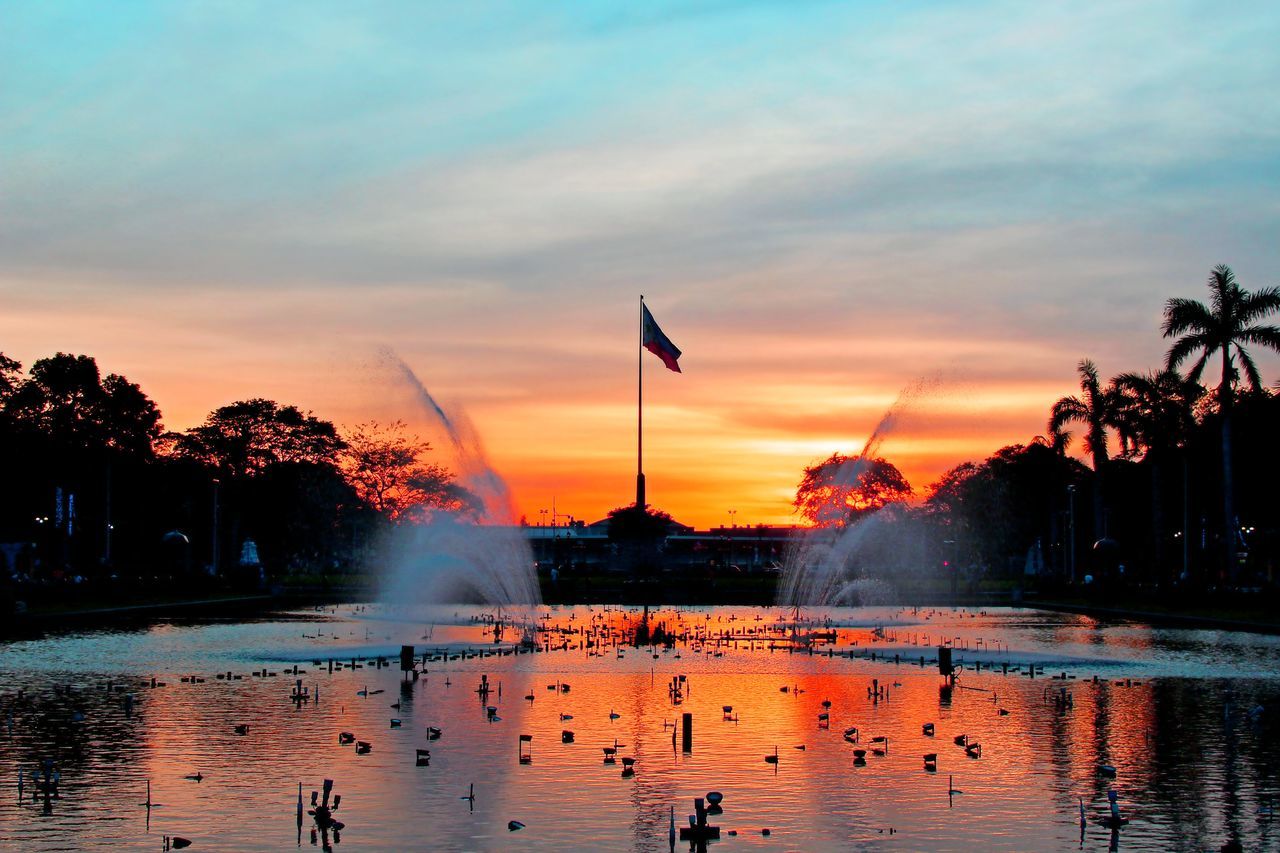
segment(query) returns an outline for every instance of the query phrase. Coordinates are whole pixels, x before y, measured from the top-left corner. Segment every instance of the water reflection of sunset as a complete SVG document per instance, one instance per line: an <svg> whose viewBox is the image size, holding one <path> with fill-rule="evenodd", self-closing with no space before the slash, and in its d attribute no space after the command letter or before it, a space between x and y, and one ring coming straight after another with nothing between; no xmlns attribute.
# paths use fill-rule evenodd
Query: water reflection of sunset
<svg viewBox="0 0 1280 853"><path fill-rule="evenodd" d="M682 824L695 796L724 791L724 813L713 820L751 849L780 850L890 846L911 850L1053 850L1079 844L1078 799L1098 818L1113 784L1132 823L1123 836L1125 849L1164 849L1182 845L1181 821L1203 838L1264 836L1254 813L1267 794L1266 766L1280 756L1244 713L1257 701L1276 701L1276 682L1236 678L1225 693L1211 680L1152 676L1165 649L1196 647L1202 666L1217 666L1212 646L1194 635L1021 611L834 611L809 614L798 635L817 634L814 645L792 644L787 612L741 608L651 612L649 621L690 638L671 647L615 647L641 623L642 611L618 608L543 608L555 652L498 656L487 623L449 609L436 627L378 612L313 613L310 621L158 626L148 631L46 638L49 661L135 659L136 667L85 672L45 666L22 642L5 646L6 659L29 662L0 685L15 718L14 746L0 757L0 775L10 778L52 752L65 781L49 817L36 821L40 803L0 802L0 845L65 845L87 836L122 849L153 846L163 834L193 837L204 847L249 850L297 845L296 786L309 793L330 777L341 795L342 843L361 848L490 849L506 845L506 821L519 819L522 849L665 849L670 810ZM393 653L403 641L431 657L421 678L404 682L395 667L328 668L327 660ZM948 699L924 637L948 639L966 668ZM305 688L320 691L320 702L290 703L294 663ZM852 751L887 737L887 753L855 766ZM693 714L693 749L684 753L675 727L684 713ZM633 778L602 759L616 741L619 756L636 759ZM109 678L138 697L132 717L124 714L121 692L102 689ZM337 742L344 730L373 745L367 756ZM953 740L962 734L983 747L973 759ZM521 734L530 735L531 763L517 762ZM268 658L237 656L233 649L275 649ZM889 691L879 702L868 696L873 679ZM414 766L417 748L431 749L430 765ZM1087 837L1106 844L1107 831L1091 823ZM1049 670L1031 679L1026 661L1035 659ZM1050 700L1063 688L1073 700L1065 709ZM935 774L923 767L926 752L939 755ZM667 687L686 675L678 704ZM1077 656L1088 647L1100 649L1093 665ZM156 808L141 808L151 779ZM458 798L475 784L474 810ZM1253 654L1269 654L1270 640L1258 638ZM850 726L859 729L859 745L841 736ZM52 686L73 683L70 698ZM1115 766L1114 783L1098 769ZM946 796L950 779L963 794ZM148 688L153 673L167 686ZM300 842L309 847L309 817ZM476 692L485 675L491 692Z"/></svg>

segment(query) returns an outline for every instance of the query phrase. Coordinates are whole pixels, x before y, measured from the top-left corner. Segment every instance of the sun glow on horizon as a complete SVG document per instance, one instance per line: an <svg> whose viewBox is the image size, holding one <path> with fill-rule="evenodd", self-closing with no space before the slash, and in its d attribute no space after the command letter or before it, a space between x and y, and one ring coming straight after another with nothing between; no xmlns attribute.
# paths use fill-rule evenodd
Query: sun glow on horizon
<svg viewBox="0 0 1280 853"><path fill-rule="evenodd" d="M638 294L683 354L678 377L645 353L645 468L652 502L690 524L787 522L804 467L835 452L856 453L906 386L933 377L939 387L904 414L880 450L920 492L951 466L1043 434L1051 402L1076 391L1075 362L1090 356L1106 375L1158 366L1167 350L1158 330L1166 298L1202 295L1204 270L1225 261L1252 287L1272 283L1280 267L1276 98L1280 80L1272 55L1280 14L1264 4L1229 9L1105 4L1069 14L1045 4L921 8L730 3L705 11L606 4L505 14L459 6L435 16L377 7L355 20L321 8L115 6L17 4L0 57L4 174L0 205L0 350L27 363L59 351L94 355L104 372L121 372L158 401L170 430L195 426L215 407L258 396L297 405L341 425L411 415L414 403L387 386L371 353L391 346L437 397L468 411L494 466L510 483L517 513L532 517L551 505L593 520L634 498ZM1271 382L1280 360L1260 352L1259 367Z"/></svg>

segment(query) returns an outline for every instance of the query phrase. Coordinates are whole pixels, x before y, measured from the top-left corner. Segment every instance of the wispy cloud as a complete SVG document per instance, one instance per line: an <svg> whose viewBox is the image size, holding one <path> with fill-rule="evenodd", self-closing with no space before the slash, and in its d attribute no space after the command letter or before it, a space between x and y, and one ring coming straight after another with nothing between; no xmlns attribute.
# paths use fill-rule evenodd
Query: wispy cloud
<svg viewBox="0 0 1280 853"><path fill-rule="evenodd" d="M305 399L354 417L367 404L355 362L378 345L391 344L443 394L469 405L497 463L509 467L519 500L537 504L562 487L599 512L625 499L628 481L636 296L642 291L685 352L686 376L654 378L652 395L670 420L652 419L653 481L673 484L667 507L695 518L707 502L754 502L758 516L786 517L784 495L821 441L849 451L911 377L944 371L976 405L919 422L897 448L920 483L955 461L1040 432L1047 401L1071 388L1075 360L1090 354L1108 371L1151 366L1164 350L1155 330L1164 297L1198 294L1209 266L1228 261L1251 287L1278 278L1280 15L1269 3L975 4L708 3L594 4L558 9L498 4L462 8L304 4L255 6L46 4L9 7L0 41L0 213L0 346L28 360L57 348L89 350L147 385L179 426L230 397L264 393Z"/></svg>

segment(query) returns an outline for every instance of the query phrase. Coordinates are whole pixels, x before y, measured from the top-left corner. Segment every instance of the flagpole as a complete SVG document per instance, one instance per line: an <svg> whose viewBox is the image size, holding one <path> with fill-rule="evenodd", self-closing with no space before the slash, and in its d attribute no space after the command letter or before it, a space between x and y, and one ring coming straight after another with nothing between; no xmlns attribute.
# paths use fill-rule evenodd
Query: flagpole
<svg viewBox="0 0 1280 853"><path fill-rule="evenodd" d="M638 360L637 415L637 458L636 507L642 511L646 505L645 484L642 461L643 411L643 337L644 329L643 314L644 310L643 301L643 294L640 298L639 327L639 343L637 352Z"/></svg>

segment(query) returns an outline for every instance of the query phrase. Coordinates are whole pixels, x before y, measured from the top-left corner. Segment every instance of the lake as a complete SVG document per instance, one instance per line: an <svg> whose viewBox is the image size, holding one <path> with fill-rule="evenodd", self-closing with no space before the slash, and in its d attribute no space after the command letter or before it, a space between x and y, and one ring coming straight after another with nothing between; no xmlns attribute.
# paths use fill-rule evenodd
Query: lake
<svg viewBox="0 0 1280 853"><path fill-rule="evenodd" d="M508 624L496 643L488 610L452 606L412 611L355 604L232 618L158 619L0 640L0 848L29 850L162 849L165 836L189 838L192 850L375 850L667 850L671 813L685 827L696 797L723 793L716 850L1161 850L1280 849L1280 831L1270 817L1280 785L1280 638L1252 633L1175 629L1025 609L847 608L803 611L801 624L777 608L719 607L654 610L649 621L683 637L672 648L622 646L643 615L634 607L541 607L533 651L519 652L520 634ZM321 832L310 814L297 821L298 785L309 796L332 778L343 830ZM938 646L946 646L963 670L950 690L937 667ZM44 796L33 782L46 758L60 776L56 795ZM1104 824L1111 787L1128 825L1114 832ZM413 644L419 678L400 672L399 651ZM692 749L680 742L683 714L692 714ZM616 746L616 757L634 759L634 774L604 758ZM343 731L371 745L366 754L339 740ZM430 749L429 765L415 761L417 749Z"/></svg>

